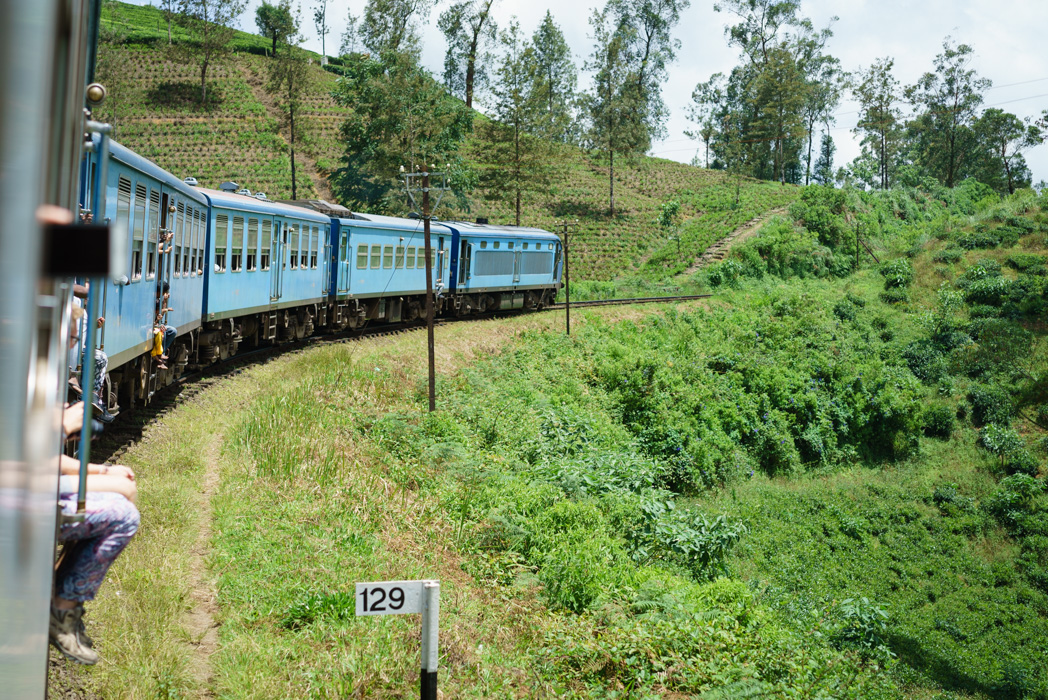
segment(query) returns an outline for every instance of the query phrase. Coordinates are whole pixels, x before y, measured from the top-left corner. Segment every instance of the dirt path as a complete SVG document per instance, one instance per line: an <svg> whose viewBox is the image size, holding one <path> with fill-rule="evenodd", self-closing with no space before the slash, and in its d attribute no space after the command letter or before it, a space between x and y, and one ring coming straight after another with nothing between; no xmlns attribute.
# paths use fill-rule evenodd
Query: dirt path
<svg viewBox="0 0 1048 700"><path fill-rule="evenodd" d="M723 260L732 247L754 236L765 223L775 216L785 214L789 207L781 207L767 211L760 216L750 220L734 230L727 236L717 241L704 252L682 275L690 276L706 265L712 262Z"/></svg>
<svg viewBox="0 0 1048 700"><path fill-rule="evenodd" d="M332 203L336 202L334 193L327 179L321 175L313 158L299 149L295 149L295 161L297 177L301 183L302 178L307 178L318 197ZM264 78L238 62L237 67L241 72L245 80L251 88L254 95L265 107L269 115L283 122L283 116L271 95L266 91ZM280 132L285 141L290 143L290 131L286 126L282 126ZM307 198L300 189L298 193L300 199Z"/></svg>
<svg viewBox="0 0 1048 700"><path fill-rule="evenodd" d="M212 513L211 501L219 483L218 467L224 431L212 435L205 452L206 471L197 514L199 521L199 532L190 554L191 560L189 568L192 606L185 616L184 625L193 654L187 665L200 690L198 698L213 698L213 676L210 658L218 650L217 596L215 586L208 572L207 561L210 548Z"/></svg>

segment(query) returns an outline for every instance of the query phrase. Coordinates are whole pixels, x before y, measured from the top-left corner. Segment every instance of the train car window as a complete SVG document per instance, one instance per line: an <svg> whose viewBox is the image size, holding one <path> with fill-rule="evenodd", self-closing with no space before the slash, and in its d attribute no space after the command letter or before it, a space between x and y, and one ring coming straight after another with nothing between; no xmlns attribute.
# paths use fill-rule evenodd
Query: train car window
<svg viewBox="0 0 1048 700"><path fill-rule="evenodd" d="M223 273L226 269L226 259L228 240L229 218L227 214L216 214L215 224L213 235L215 242L214 273Z"/></svg>
<svg viewBox="0 0 1048 700"><path fill-rule="evenodd" d="M404 263L405 247L397 245L395 249L394 269L404 269Z"/></svg>
<svg viewBox="0 0 1048 700"><path fill-rule="evenodd" d="M270 259L271 243L273 234L272 223L270 219L262 220L261 239L260 266L263 271L270 269Z"/></svg>
<svg viewBox="0 0 1048 700"><path fill-rule="evenodd" d="M357 263L356 265L357 269L367 269L368 265L368 245L358 245L357 252Z"/></svg>
<svg viewBox="0 0 1048 700"><path fill-rule="evenodd" d="M310 266L313 270L318 268L319 241L320 241L319 227L315 226L312 229L312 236L311 249Z"/></svg>
<svg viewBox="0 0 1048 700"><path fill-rule="evenodd" d="M548 249L552 251L554 248L553 244L551 243L552 244L548 244Z"/></svg>
<svg viewBox="0 0 1048 700"><path fill-rule="evenodd" d="M525 241L522 245L523 250L528 250L529 244L526 242Z"/></svg>
<svg viewBox="0 0 1048 700"><path fill-rule="evenodd" d="M191 219L193 231L192 237L193 243L192 262L193 260L192 271L193 276L202 274L203 258L201 247L200 210L194 207L191 212Z"/></svg>
<svg viewBox="0 0 1048 700"><path fill-rule="evenodd" d="M175 229L174 244L174 271L176 277L181 277L181 273L183 268L182 257L182 252L184 247L183 234L184 229L183 222L185 208L183 203L179 202L177 205L177 212L173 228Z"/></svg>
<svg viewBox="0 0 1048 700"><path fill-rule="evenodd" d="M381 264L381 245L372 245L370 253L370 269L378 269Z"/></svg>
<svg viewBox="0 0 1048 700"><path fill-rule="evenodd" d="M147 189L142 185L136 185L134 205L133 240L133 254L132 264L134 279L140 279L143 273L144 239Z"/></svg>
<svg viewBox="0 0 1048 700"><path fill-rule="evenodd" d="M148 229L148 259L147 275L149 279L155 278L157 272L158 262L158 250L157 252L159 221L160 195L159 191L151 188L149 200Z"/></svg>
<svg viewBox="0 0 1048 700"><path fill-rule="evenodd" d="M500 247L500 242L498 241L494 241L492 247L495 249L499 249Z"/></svg>
<svg viewBox="0 0 1048 700"><path fill-rule="evenodd" d="M192 276L196 271L195 262L196 257L195 244L195 234L194 211L191 206L186 208L186 237L187 265L184 271L184 275Z"/></svg>
<svg viewBox="0 0 1048 700"><path fill-rule="evenodd" d="M343 229L340 233L340 245L339 260L344 263L348 261L349 250L348 239L348 231ZM360 267L360 257L359 259L360 252L358 248L358 267ZM366 267L366 253L364 263Z"/></svg>
<svg viewBox="0 0 1048 700"><path fill-rule="evenodd" d="M301 269L307 269L309 265L310 249L310 227L307 225L300 225L299 229L300 233L300 255L299 264Z"/></svg>
<svg viewBox="0 0 1048 700"><path fill-rule="evenodd" d="M393 252L394 246L389 245L383 246L382 267L385 269L391 269L393 265Z"/></svg>
<svg viewBox="0 0 1048 700"><path fill-rule="evenodd" d="M406 248L406 269L415 269L416 247L411 246Z"/></svg>
<svg viewBox="0 0 1048 700"><path fill-rule="evenodd" d="M290 261L289 262L289 267L294 270L298 264L298 229L292 226L290 229L290 237L288 245Z"/></svg>
<svg viewBox="0 0 1048 700"><path fill-rule="evenodd" d="M426 265L425 260L425 247L418 247L417 250L416 269L425 269Z"/></svg>
<svg viewBox="0 0 1048 700"><path fill-rule="evenodd" d="M480 248L482 249L486 249L487 247L487 241L481 241L480 244Z"/></svg>
<svg viewBox="0 0 1048 700"><path fill-rule="evenodd" d="M130 230L131 187L130 180L120 175L118 183L117 211L116 220L123 223L126 229ZM134 272L137 268L135 254L136 247L133 242L132 246L131 271L131 279L138 277ZM141 246L140 243L137 247L139 262L141 255Z"/></svg>
<svg viewBox="0 0 1048 700"><path fill-rule="evenodd" d="M245 221L243 217L237 216L233 218L232 241L230 252L230 268L232 272L239 272L242 270L244 237L244 227Z"/></svg>
<svg viewBox="0 0 1048 700"><path fill-rule="evenodd" d="M511 241L509 242L508 243L508 248L510 249L514 249L515 245L515 242Z"/></svg>
<svg viewBox="0 0 1048 700"><path fill-rule="evenodd" d="M251 217L248 221L248 228L247 232L248 236L245 268L248 272L256 270L258 242L259 228L259 220Z"/></svg>

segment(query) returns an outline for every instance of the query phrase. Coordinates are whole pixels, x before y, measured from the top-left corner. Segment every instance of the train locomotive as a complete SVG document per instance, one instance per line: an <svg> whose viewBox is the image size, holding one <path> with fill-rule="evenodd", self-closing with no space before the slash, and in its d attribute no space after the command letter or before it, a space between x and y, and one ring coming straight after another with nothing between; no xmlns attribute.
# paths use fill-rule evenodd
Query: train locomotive
<svg viewBox="0 0 1048 700"><path fill-rule="evenodd" d="M105 401L111 413L149 400L158 389L174 381L188 367L198 367L233 356L240 348L296 340L321 332L360 329L374 322L411 322L424 317L426 285L422 219L347 213L340 217L295 204L277 202L225 182L218 190L196 187L193 179L181 180L125 147L109 142L103 210L92 215L113 225L126 245L126 271L101 291L99 346L110 358ZM431 222L431 265L436 315L460 317L501 310L541 309L551 304L560 285L562 250L558 236L540 229L453 221ZM164 323L176 329L166 364L153 356L153 333L163 289L170 292ZM81 198L84 206L93 199L91 188L103 149L95 148L84 159Z"/></svg>

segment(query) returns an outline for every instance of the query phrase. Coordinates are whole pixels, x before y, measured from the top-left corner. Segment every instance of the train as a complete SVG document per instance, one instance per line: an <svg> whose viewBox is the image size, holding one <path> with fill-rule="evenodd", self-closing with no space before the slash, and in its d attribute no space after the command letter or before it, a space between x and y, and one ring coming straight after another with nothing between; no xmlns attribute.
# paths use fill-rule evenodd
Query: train
<svg viewBox="0 0 1048 700"><path fill-rule="evenodd" d="M427 261L420 219L389 217L276 201L226 182L211 190L176 176L107 137L111 129L92 120L91 111L106 94L94 79L102 0L36 0L0 6L0 206L0 403L0 684L5 698L42 698L47 696L48 628L59 518L57 503L62 432L58 419L68 398L71 342L77 335L72 308L77 278L90 281L80 358L86 390L95 363L81 361L99 347L109 356L103 407L117 411L145 402L189 367L208 365L251 346L295 340L321 331L364 328L367 324L419 320L431 286L438 315L461 317L497 310L540 309L554 301L565 260L559 239L545 230L490 225L484 222L431 221L431 255ZM85 400L83 429L77 447L83 476L90 454L92 411ZM156 352L158 316L173 331L166 361ZM76 219L89 210L91 221Z"/></svg>
<svg viewBox="0 0 1048 700"><path fill-rule="evenodd" d="M183 371L233 357L242 348L301 339L315 333L360 329L371 323L417 321L425 315L426 267L422 219L338 211L323 201L312 206L275 201L228 181L215 190L198 186L192 176L181 179L113 140L103 149L98 136L82 167L81 207L87 209L95 194L91 187L104 187L102 211L92 212L94 219L115 226L126 268L104 284L98 314L106 319L99 332L99 346L110 358L104 400L110 413L148 401L158 389L176 380ZM473 222L432 220L430 264L436 315L460 317L502 310L539 310L551 305L561 284L562 245L558 236L542 229ZM164 289L170 292L164 322L177 331L166 362L158 362L152 353L157 304ZM93 175L105 170L105 183Z"/></svg>

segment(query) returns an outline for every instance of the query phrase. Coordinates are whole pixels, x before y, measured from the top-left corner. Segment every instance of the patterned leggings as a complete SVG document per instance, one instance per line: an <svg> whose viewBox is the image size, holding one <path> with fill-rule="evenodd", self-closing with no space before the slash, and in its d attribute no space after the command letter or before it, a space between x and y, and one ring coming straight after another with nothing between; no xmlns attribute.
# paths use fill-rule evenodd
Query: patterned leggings
<svg viewBox="0 0 1048 700"><path fill-rule="evenodd" d="M127 545L138 529L140 518L137 508L120 494L106 492L92 492L87 494L86 513L83 521L62 524L58 540L67 543L66 551L55 577L55 594L64 599L82 602L93 600L109 568ZM65 515L76 513L76 494L61 494L59 502Z"/></svg>
<svg viewBox="0 0 1048 700"><path fill-rule="evenodd" d="M101 350L95 349L95 363L93 383L94 392L97 394L101 392L104 384L108 363L108 356Z"/></svg>

